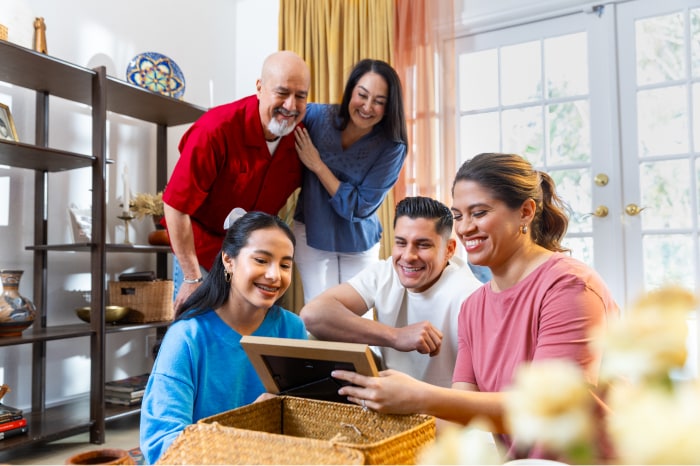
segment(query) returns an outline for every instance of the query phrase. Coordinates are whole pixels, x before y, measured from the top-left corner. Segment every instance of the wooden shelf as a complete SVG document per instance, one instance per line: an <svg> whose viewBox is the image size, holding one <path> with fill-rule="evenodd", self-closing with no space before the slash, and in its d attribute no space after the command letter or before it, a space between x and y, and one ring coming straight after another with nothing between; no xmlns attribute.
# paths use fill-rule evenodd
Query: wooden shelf
<svg viewBox="0 0 700 466"><path fill-rule="evenodd" d="M106 244L105 248L107 252L122 253L170 253L172 249L168 246L146 245L130 244ZM39 245L32 245L24 247L26 250L43 251L85 252L90 252L92 248L96 246L94 243L71 243L69 244Z"/></svg>
<svg viewBox="0 0 700 466"><path fill-rule="evenodd" d="M6 41L0 41L0 81L41 92L46 92L52 95L85 104L90 105L92 97L92 80L95 74L93 71Z"/></svg>
<svg viewBox="0 0 700 466"><path fill-rule="evenodd" d="M9 165L15 167L52 172L57 172L90 167L94 162L96 158L90 156L52 149L39 147L18 142L10 141L0 140L0 164Z"/></svg>
<svg viewBox="0 0 700 466"><path fill-rule="evenodd" d="M87 395L75 401L46 409L40 412L26 413L27 424L29 428L28 433L0 441L0 452L41 442L49 442L88 431L91 425L89 411L89 399Z"/></svg>
<svg viewBox="0 0 700 466"><path fill-rule="evenodd" d="M0 140L0 164L37 172L34 177L34 232L31 245L24 248L33 252L34 297L39 307L34 325L16 337L0 337L0 347L31 344L31 386L21 388L31 392L31 411L28 415L29 434L0 441L0 463L11 463L13 450L89 431L91 443L105 443L105 421L140 412L140 407L105 406L103 390L107 355L105 345L108 334L167 328L170 322L113 325L98 322L48 326L47 304L50 300L46 280L48 272L49 251L89 253L93 311L98 311L100 305L105 304L107 253L148 253L156 255L158 277L165 278L167 271L167 254L171 252L171 247L142 244L105 244L99 241L64 244L47 244L49 227L45 216L49 194L47 177L41 173L90 168L92 181L92 218L104 223L106 211L104 191L106 167L114 162L106 157L108 114L136 119L156 125L156 185L162 190L167 181L167 127L193 123L207 110L183 101L161 95L106 75L106 68L102 66L90 69L4 41L0 40L0 82L35 91L36 145ZM54 381L47 379L47 341L89 337L90 392L77 401L49 408L46 402L46 387ZM49 145L49 103L53 96L88 106L92 124L92 154L86 155L44 147ZM93 224L94 238L103 238L105 224Z"/></svg>
<svg viewBox="0 0 700 466"><path fill-rule="evenodd" d="M115 78L107 76L107 110L115 113L166 126L175 126L190 123L198 118L207 110L204 108L152 92Z"/></svg>
<svg viewBox="0 0 700 466"><path fill-rule="evenodd" d="M93 333L89 325L85 324L76 324L56 326L41 328L35 322L32 326L22 332L22 335L17 337L0 337L0 346L9 346L56 340L89 336Z"/></svg>

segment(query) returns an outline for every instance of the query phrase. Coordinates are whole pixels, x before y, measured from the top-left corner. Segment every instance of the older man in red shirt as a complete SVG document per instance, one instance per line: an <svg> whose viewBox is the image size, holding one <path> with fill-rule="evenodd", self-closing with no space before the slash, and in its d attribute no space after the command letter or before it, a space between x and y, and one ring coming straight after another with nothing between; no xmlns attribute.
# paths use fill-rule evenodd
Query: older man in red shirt
<svg viewBox="0 0 700 466"><path fill-rule="evenodd" d="M261 76L256 83L257 93L234 102L210 109L187 130L179 144L180 156L164 192L165 219L173 251L175 255L174 276L176 290L175 307L179 306L201 282L203 270L209 270L221 247L225 233L224 221L234 207L277 214L288 198L301 183L302 166L296 151L293 130L301 121L305 113L310 81L309 68L301 57L290 51L279 51L267 57L263 65Z"/></svg>

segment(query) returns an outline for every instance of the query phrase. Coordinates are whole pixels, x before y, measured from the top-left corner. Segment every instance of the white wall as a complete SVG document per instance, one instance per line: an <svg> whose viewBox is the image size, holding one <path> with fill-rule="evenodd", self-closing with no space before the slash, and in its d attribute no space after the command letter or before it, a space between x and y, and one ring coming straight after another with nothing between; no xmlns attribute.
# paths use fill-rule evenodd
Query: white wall
<svg viewBox="0 0 700 466"><path fill-rule="evenodd" d="M186 83L184 100L205 107L221 104L253 93L263 58L277 49L277 22L278 0L205 0L194 5L162 0L109 2L86 0L2 0L0 23L8 25L10 41L31 47L34 16L44 16L49 55L86 67L105 66L109 75L123 79L129 59L143 51L156 51L171 57L182 68ZM109 169L107 192L108 238L117 243L124 238L122 223L117 219L122 193L121 173L128 167L132 193L155 191L155 131L153 125L116 115L109 115L108 154L115 162ZM32 242L33 171L0 167L0 177L10 180L10 197L0 194L0 220L9 211L9 224L0 226L0 268L18 268L26 271L19 291L25 296L32 298L32 254L23 248ZM78 323L73 309L84 304L80 290L89 289L89 261L86 253L49 253L49 323ZM86 392L89 388L89 341L85 338L48 343L47 401L51 404ZM72 203L89 208L90 171L83 170L51 175L49 179L49 242L54 243L72 242L66 207ZM89 154L91 149L89 109L54 97L50 104L50 147ZM151 361L144 341L148 331L113 334L108 337L108 380L150 370ZM13 389L2 401L26 409L30 406L31 347L24 345L19 347L0 347L0 382L8 383ZM0 84L0 101L11 105L21 142L34 143L34 94L24 89ZM110 254L107 259L109 279L124 271L151 270L156 266L151 255ZM187 125L169 130L168 149L171 170L178 155L177 144ZM131 239L144 244L152 225L147 221L134 221Z"/></svg>

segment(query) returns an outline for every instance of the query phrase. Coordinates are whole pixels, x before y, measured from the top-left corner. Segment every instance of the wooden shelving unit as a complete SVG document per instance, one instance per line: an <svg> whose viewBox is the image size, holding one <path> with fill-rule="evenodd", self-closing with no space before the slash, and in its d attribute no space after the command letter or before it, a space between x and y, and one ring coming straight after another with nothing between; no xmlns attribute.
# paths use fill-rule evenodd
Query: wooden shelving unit
<svg viewBox="0 0 700 466"><path fill-rule="evenodd" d="M18 337L0 339L0 346L32 345L32 408L28 416L29 434L0 441L0 452L41 442L47 442L89 431L91 443L105 443L105 421L138 412L134 407L107 407L104 400L105 368L105 341L108 334L167 326L167 322L126 325L110 325L104 323L106 260L107 253L140 253L157 254L158 276L165 278L168 247L159 246L105 244L105 183L109 161L106 157L107 113L112 112L156 124L156 183L160 191L167 182L167 128L192 122L204 113L205 109L179 100L159 95L106 75L104 67L89 69L0 40L0 81L36 91L36 145L0 140L0 164L34 171L34 242L26 248L33 252L34 301L38 316L33 326ZM49 173L91 167L92 185L92 242L73 244L47 244L48 226L43 218ZM89 253L92 291L90 324L47 326L47 266L50 254L58 254L68 252ZM89 336L90 342L91 374L90 392L79 400L57 406L47 406L45 397L46 377L46 345L49 341L69 339ZM92 124L92 154L81 154L48 148L49 116L48 108L51 96L85 104L91 108Z"/></svg>

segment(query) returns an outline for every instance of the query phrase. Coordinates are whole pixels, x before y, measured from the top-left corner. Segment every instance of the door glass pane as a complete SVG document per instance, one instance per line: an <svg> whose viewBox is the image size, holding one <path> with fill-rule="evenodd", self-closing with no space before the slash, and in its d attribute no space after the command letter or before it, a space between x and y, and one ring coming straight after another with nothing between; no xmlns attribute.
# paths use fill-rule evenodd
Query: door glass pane
<svg viewBox="0 0 700 466"><path fill-rule="evenodd" d="M691 177L692 172L688 160L673 160L644 163L640 164L641 206L647 208L640 213L643 229L687 228L692 226L692 207L690 195Z"/></svg>
<svg viewBox="0 0 700 466"><path fill-rule="evenodd" d="M695 83L692 87L692 95L693 117L692 119L693 123L693 147L696 152L700 151L700 84Z"/></svg>
<svg viewBox="0 0 700 466"><path fill-rule="evenodd" d="M492 108L498 106L498 58L496 48L483 51L459 55L460 97L460 110L464 111L483 108Z"/></svg>
<svg viewBox="0 0 700 466"><path fill-rule="evenodd" d="M549 155L546 162L548 166L561 164L590 163L590 130L589 126L590 118L588 101L579 100L572 102L550 105L548 107L548 117Z"/></svg>
<svg viewBox="0 0 700 466"><path fill-rule="evenodd" d="M696 289L694 281L694 258L692 239L689 235L653 235L643 237L644 274L645 289L649 290L658 288L664 285L672 284L684 286L691 290Z"/></svg>
<svg viewBox="0 0 700 466"><path fill-rule="evenodd" d="M544 40L544 59L548 98L555 98L588 94L588 75L586 33L578 33Z"/></svg>
<svg viewBox="0 0 700 466"><path fill-rule="evenodd" d="M542 97L541 64L540 41L535 41L504 47L501 50L501 92L503 105L510 105L540 100Z"/></svg>
<svg viewBox="0 0 700 466"><path fill-rule="evenodd" d="M690 33L693 40L691 40L692 72L693 77L697 77L700 76L700 43L697 39L700 35L700 9L695 9L690 11L690 26L691 30Z"/></svg>
<svg viewBox="0 0 700 466"><path fill-rule="evenodd" d="M502 125L507 130L503 132L503 151L509 153L514 153L522 155L530 161L533 165L538 166L544 165L543 147L543 135L541 107L536 107L522 108L510 110L506 110L502 112Z"/></svg>
<svg viewBox="0 0 700 466"><path fill-rule="evenodd" d="M589 237L566 237L562 243L563 247L570 249L571 256L582 261L591 267L593 267L593 239Z"/></svg>
<svg viewBox="0 0 700 466"><path fill-rule="evenodd" d="M567 205L569 220L568 232L589 233L592 231L592 203L590 187L591 185L591 178L590 171L587 169L575 169L551 171L549 172L556 184L557 194Z"/></svg>
<svg viewBox="0 0 700 466"><path fill-rule="evenodd" d="M480 114L464 116L460 118L460 158L459 165L479 153L486 152L496 152L500 150L499 140L500 128L498 121L498 113L492 112Z"/></svg>
<svg viewBox="0 0 700 466"><path fill-rule="evenodd" d="M681 79L685 76L684 67L685 47L683 13L676 13L670 15L654 17L637 21L635 25L636 37L637 83L641 85Z"/></svg>
<svg viewBox="0 0 700 466"><path fill-rule="evenodd" d="M639 156L686 153L689 149L688 138L688 120L686 100L686 92L684 86L675 86L666 88L641 91L637 94L638 146Z"/></svg>

